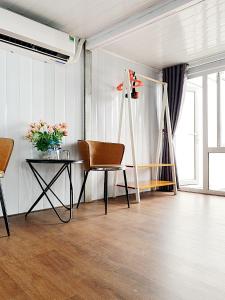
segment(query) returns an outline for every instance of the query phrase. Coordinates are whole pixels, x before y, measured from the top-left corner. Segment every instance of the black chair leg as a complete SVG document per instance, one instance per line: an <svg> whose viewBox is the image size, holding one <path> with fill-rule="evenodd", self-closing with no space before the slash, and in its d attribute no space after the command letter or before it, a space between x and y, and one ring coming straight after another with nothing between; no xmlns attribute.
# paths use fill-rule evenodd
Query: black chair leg
<svg viewBox="0 0 225 300"><path fill-rule="evenodd" d="M86 182L89 172L88 170L85 174L83 183L81 189L79 196L78 202L77 205L77 209L79 207L83 192L84 192Z"/></svg>
<svg viewBox="0 0 225 300"><path fill-rule="evenodd" d="M126 172L127 171L123 170L124 180L126 194L127 204L128 204L128 208L130 208L129 196L128 191L127 181Z"/></svg>
<svg viewBox="0 0 225 300"><path fill-rule="evenodd" d="M107 214L108 202L108 171L105 171L104 178L104 194L105 210L105 215Z"/></svg>
<svg viewBox="0 0 225 300"><path fill-rule="evenodd" d="M9 227L7 214L5 206L4 198L3 197L3 193L1 185L1 182L0 185L0 199L2 211L4 219L5 225L7 232L8 236L10 236L10 232Z"/></svg>

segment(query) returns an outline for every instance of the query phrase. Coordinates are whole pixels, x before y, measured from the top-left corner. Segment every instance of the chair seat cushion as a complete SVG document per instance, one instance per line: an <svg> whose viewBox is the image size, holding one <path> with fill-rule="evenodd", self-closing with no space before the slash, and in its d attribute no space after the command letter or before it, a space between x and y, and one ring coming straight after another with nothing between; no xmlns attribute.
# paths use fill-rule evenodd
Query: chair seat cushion
<svg viewBox="0 0 225 300"><path fill-rule="evenodd" d="M107 165L91 165L90 169L94 171L112 171L125 170L126 168L126 166L122 165L109 165L105 164Z"/></svg>

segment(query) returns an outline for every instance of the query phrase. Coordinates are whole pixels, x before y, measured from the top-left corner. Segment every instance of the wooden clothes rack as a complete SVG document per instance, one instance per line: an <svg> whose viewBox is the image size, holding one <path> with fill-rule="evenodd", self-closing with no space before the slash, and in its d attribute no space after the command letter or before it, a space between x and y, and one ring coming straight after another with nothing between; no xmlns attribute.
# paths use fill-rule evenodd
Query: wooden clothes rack
<svg viewBox="0 0 225 300"><path fill-rule="evenodd" d="M125 102L128 101L129 123L129 127L131 143L132 157L132 164L127 165L128 168L133 168L134 183L128 183L128 188L132 189L136 191L136 202L140 202L140 191L147 190L155 190L159 187L172 185L174 193L175 195L177 191L176 176L176 171L174 157L174 151L172 139L172 135L171 124L168 101L167 83L139 74L136 74L138 78L142 78L161 85L163 90L162 105L159 128L159 136L157 145L156 158L155 163L143 164L141 165L137 164L136 155L136 149L134 131L133 119L133 115L131 101L131 93L132 87L130 81L129 69L124 71L124 76L122 97L119 120L118 141L119 143L121 140L121 136L123 120ZM161 163L162 147L164 124L164 117L166 122L169 149L170 163ZM139 182L138 170L143 168L152 168L154 175L155 179L147 182ZM170 167L172 170L172 181L162 180L158 180L159 174L159 168L163 167ZM114 196L116 196L116 186L123 187L124 185L117 182L117 174L115 174L114 181Z"/></svg>

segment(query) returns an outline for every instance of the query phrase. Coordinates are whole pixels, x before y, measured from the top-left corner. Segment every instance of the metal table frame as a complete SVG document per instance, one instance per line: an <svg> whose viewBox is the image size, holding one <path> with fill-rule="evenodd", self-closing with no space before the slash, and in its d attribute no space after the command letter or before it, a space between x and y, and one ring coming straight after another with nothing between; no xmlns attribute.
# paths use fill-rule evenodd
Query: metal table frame
<svg viewBox="0 0 225 300"><path fill-rule="evenodd" d="M84 162L80 160L69 160L71 159L66 160L62 159L63 160L41 159L25 159L28 164L39 185L41 188L42 192L30 208L26 214L25 219L44 196L46 196L47 199L55 213L61 222L66 223L67 223L71 220L72 216L73 202L73 195L72 172L72 164L76 163L77 164ZM59 198L56 194L51 188L52 186L58 179L64 171L67 171L70 187L70 202L69 206L66 206ZM34 164L60 164L62 165L55 175L53 177L49 183L47 183L34 166ZM63 219L58 212L47 194L49 190L53 195L60 203L65 209L69 210L69 216L67 219Z"/></svg>

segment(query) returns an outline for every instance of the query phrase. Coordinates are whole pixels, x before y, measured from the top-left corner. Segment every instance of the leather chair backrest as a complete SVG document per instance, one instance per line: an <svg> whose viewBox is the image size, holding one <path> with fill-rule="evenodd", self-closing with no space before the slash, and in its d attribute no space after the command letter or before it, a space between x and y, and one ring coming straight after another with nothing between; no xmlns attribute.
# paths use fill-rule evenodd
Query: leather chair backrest
<svg viewBox="0 0 225 300"><path fill-rule="evenodd" d="M5 172L7 168L10 157L13 149L14 143L15 142L11 139L7 138L0 138L0 171L3 171L5 174Z"/></svg>
<svg viewBox="0 0 225 300"><path fill-rule="evenodd" d="M123 144L115 143L102 142L98 141L94 141L86 140L88 141L80 140L78 142L78 147L80 154L82 160L84 160L84 165L86 172L90 169L92 165L112 165L116 164L117 165L121 164L123 158L125 147Z"/></svg>

